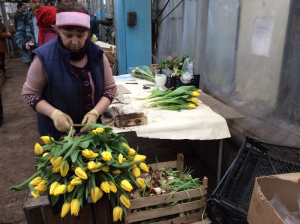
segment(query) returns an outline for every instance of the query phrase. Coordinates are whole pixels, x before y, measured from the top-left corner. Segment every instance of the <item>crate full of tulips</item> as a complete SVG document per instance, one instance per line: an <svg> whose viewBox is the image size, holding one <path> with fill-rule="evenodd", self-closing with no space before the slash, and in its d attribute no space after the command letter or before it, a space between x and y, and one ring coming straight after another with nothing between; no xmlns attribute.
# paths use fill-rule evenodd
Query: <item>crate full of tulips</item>
<svg viewBox="0 0 300 224"><path fill-rule="evenodd" d="M34 150L38 156L34 159L38 161L36 173L20 185L11 187L11 190L19 191L24 190L29 188L33 197L38 200L41 192L47 192L50 196L52 207L57 203L59 197L63 197L64 201L61 211L62 218L69 212L76 217L83 206L83 202L90 196L94 204L105 194L107 194L113 208L113 221L121 220L124 211L130 207L130 201L127 193L132 191L134 185L138 189L145 189L145 183L138 175L140 170L148 171L147 165L144 163L146 156L138 154L134 149L130 148L125 138L121 135L114 133L112 129L101 124L88 124L93 128L90 132L81 136L70 137L72 132L61 141L56 141L49 136L43 136L41 137L45 144L42 146L37 142Z"/></svg>

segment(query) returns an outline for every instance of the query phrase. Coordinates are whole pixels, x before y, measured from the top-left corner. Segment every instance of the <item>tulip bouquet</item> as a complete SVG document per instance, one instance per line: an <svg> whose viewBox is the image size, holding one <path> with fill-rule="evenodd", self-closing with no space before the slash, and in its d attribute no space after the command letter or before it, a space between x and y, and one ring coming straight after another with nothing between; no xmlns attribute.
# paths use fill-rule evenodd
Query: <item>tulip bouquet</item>
<svg viewBox="0 0 300 224"><path fill-rule="evenodd" d="M201 90L196 88L193 86L181 86L175 90L169 89L165 89L161 90L157 88L151 91L151 95L147 97L143 98L136 98L142 100L146 100L146 101L143 106L146 107L160 107L161 109L172 110L180 111L183 109L192 109L198 106L198 99L194 97L201 95L199 94Z"/></svg>
<svg viewBox="0 0 300 224"><path fill-rule="evenodd" d="M35 153L40 156L34 158L39 162L36 166L38 172L20 185L11 187L10 190L20 191L29 188L33 197L39 200L40 192L47 192L50 196L52 205L56 204L60 196L65 200L61 212L61 217L64 217L70 210L72 215L77 216L84 200L90 195L94 204L106 193L113 207L113 221L121 220L123 211L126 213L126 208L130 208L130 201L127 195L134 187L142 190L146 187L143 179L139 178L140 173L140 169L149 172L147 165L143 162L147 157L143 155L138 155L136 151L128 146L126 139L121 135L114 133L112 129L101 124L89 124L93 129L87 135L71 137L70 134L61 141L56 141L47 135L40 138L46 143L42 146L37 142L35 146Z"/></svg>
<svg viewBox="0 0 300 224"><path fill-rule="evenodd" d="M131 72L132 76L142 79L149 80L147 81L155 82L155 79L152 73L152 71L149 67L145 66L140 66L142 67L136 67L136 68L131 70Z"/></svg>

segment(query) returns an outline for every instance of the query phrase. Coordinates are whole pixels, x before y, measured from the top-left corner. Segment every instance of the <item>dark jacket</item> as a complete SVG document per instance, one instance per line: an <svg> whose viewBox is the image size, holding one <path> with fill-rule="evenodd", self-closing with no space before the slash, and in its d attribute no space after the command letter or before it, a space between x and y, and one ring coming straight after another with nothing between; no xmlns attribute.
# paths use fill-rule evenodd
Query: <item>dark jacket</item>
<svg viewBox="0 0 300 224"><path fill-rule="evenodd" d="M6 26L4 23L0 23L0 52L7 52L7 48L6 39L7 38L10 36L6 31L5 25Z"/></svg>
<svg viewBox="0 0 300 224"><path fill-rule="evenodd" d="M24 14L18 11L15 13L14 19L14 23L16 31L17 31L17 28L19 20L21 19Z"/></svg>
<svg viewBox="0 0 300 224"><path fill-rule="evenodd" d="M100 40L99 28L98 25L96 21L96 17L94 15L90 15L90 30L92 34L95 34L98 39L99 42Z"/></svg>
<svg viewBox="0 0 300 224"><path fill-rule="evenodd" d="M46 101L54 107L69 115L75 124L80 124L84 116L83 111L83 104L81 88L79 81L70 62L70 58L71 54L70 51L64 49L59 42L57 38L55 38L34 50L32 54L38 56L46 70L48 78L48 84L45 89L43 96ZM99 101L102 96L104 89L104 76L103 53L100 47L94 44L88 39L87 57L91 73L95 88L95 104ZM55 128L52 120L48 117L42 114L38 113L38 129L41 136L48 135L58 139L66 133L61 133Z"/></svg>
<svg viewBox="0 0 300 224"><path fill-rule="evenodd" d="M22 50L21 53L21 58L24 64L29 64L32 62L32 58L31 55L32 51L26 49L25 44L26 42L31 41L34 43L38 43L38 40L35 40L33 22L32 18L33 16L31 10L30 10L27 17L27 22L25 25L24 20L25 16L24 16L19 20L16 34L14 36L14 41L18 48Z"/></svg>

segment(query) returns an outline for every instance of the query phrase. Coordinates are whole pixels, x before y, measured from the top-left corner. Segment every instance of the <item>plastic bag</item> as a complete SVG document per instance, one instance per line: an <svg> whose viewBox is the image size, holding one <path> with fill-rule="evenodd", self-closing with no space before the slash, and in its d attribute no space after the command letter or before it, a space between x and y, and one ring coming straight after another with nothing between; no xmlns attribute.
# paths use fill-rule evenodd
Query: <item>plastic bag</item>
<svg viewBox="0 0 300 224"><path fill-rule="evenodd" d="M181 75L180 78L181 82L185 84L186 84L190 83L193 77L193 60L190 58L186 58L182 67L182 70L186 70L187 71L186 73Z"/></svg>

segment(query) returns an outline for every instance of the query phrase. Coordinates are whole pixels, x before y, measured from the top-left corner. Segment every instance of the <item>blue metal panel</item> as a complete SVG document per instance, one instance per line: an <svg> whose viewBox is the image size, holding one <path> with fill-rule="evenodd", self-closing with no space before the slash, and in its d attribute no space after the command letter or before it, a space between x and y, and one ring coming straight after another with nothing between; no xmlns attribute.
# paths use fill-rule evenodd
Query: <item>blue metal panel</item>
<svg viewBox="0 0 300 224"><path fill-rule="evenodd" d="M125 29L126 21L124 9L125 8L124 4L124 0L116 0L114 1L115 19L116 39L117 54L118 64L118 74L126 74L127 66L126 42L126 31Z"/></svg>
<svg viewBox="0 0 300 224"><path fill-rule="evenodd" d="M128 26L126 20L126 38L127 60L127 67L135 67L141 65L145 65L150 66L152 62L151 54L152 50L151 43L151 0L125 0L124 2L125 6L125 10L124 14L127 20L127 12L133 11L137 13L137 25L133 26Z"/></svg>

